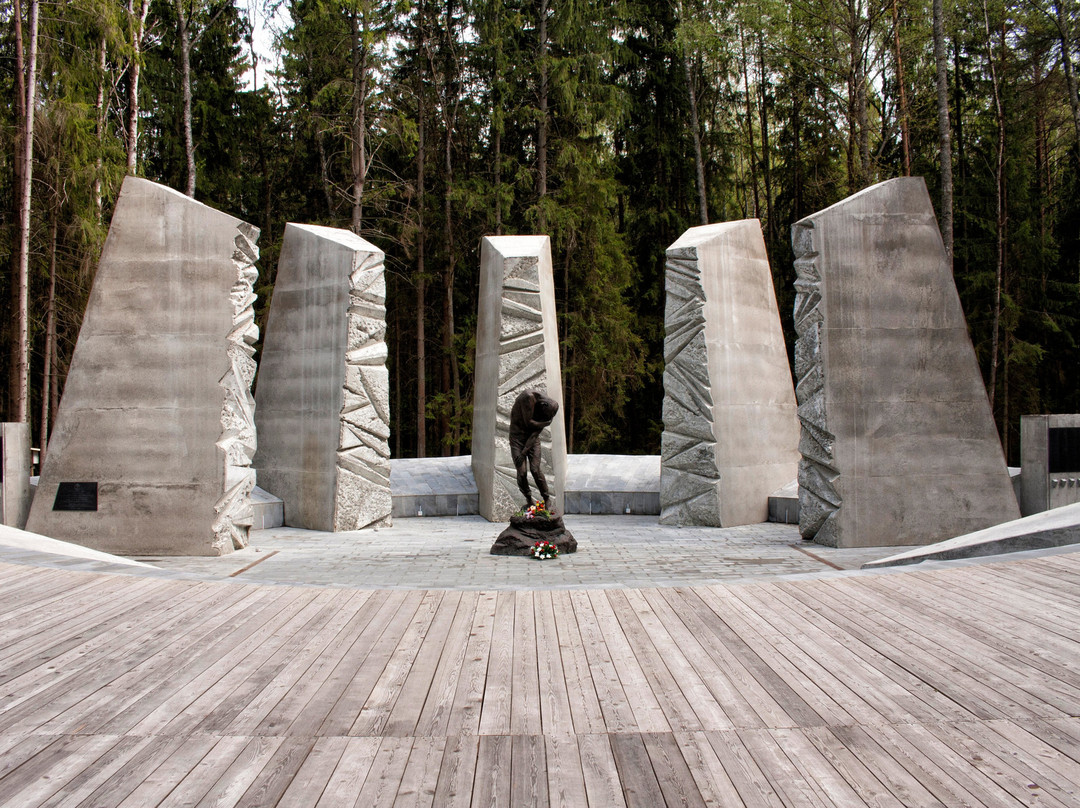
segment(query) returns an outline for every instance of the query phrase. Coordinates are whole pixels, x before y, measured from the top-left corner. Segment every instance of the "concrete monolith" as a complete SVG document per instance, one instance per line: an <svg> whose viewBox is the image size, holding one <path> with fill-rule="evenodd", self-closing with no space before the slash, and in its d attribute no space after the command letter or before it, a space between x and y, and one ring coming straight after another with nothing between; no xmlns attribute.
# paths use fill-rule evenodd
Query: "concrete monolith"
<svg viewBox="0 0 1080 808"><path fill-rule="evenodd" d="M0 422L0 524L21 529L25 527L31 503L30 479L31 475L31 441L29 424L22 422Z"/></svg>
<svg viewBox="0 0 1080 808"><path fill-rule="evenodd" d="M385 303L384 254L378 248L347 230L289 223L285 230L256 388L256 420L260 444L254 460L260 487L283 499L286 525L322 531L344 531L391 524L388 384Z"/></svg>
<svg viewBox="0 0 1080 808"><path fill-rule="evenodd" d="M497 236L481 240L481 277L478 315L473 425L472 466L478 489L479 513L490 521L505 521L523 505L509 448L509 422L511 409L518 394L526 389L540 389L560 404L560 412L544 435L542 443L543 468L554 493L558 512L562 513L566 473L566 446L562 406L562 392L553 279L548 236Z"/></svg>
<svg viewBox="0 0 1080 808"><path fill-rule="evenodd" d="M796 264L796 390L801 424L800 529L804 538L839 547L927 544L1019 518L1016 500L929 196L922 178L901 178L878 184L795 224L792 235Z"/></svg>
<svg viewBox="0 0 1080 808"><path fill-rule="evenodd" d="M758 219L691 228L666 250L665 361L660 493L661 524L727 527L768 521L768 495L797 477L799 432L794 391L767 255Z"/></svg>
<svg viewBox="0 0 1080 808"><path fill-rule="evenodd" d="M252 517L251 492L256 476L250 462L256 446L250 389L255 370L253 345L259 336L253 313L257 228L167 188L143 179L127 177L119 195L67 379L27 527L30 531L116 554L143 555L214 555L245 546Z"/></svg>

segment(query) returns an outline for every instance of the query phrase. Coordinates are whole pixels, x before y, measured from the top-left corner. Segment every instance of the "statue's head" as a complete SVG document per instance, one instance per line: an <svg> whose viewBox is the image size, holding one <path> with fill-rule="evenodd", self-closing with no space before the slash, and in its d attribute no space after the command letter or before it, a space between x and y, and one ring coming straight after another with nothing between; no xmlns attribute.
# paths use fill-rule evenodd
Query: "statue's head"
<svg viewBox="0 0 1080 808"><path fill-rule="evenodd" d="M554 419L559 409L559 405L556 401L544 394L538 391L537 400L534 407L534 419L538 421L550 421Z"/></svg>

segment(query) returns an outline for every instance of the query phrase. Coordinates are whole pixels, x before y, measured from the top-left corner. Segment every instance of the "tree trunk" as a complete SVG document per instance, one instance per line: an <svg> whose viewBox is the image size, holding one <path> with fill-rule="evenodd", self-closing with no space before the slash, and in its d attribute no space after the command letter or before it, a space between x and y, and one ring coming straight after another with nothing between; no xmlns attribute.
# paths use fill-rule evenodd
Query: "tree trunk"
<svg viewBox="0 0 1080 808"><path fill-rule="evenodd" d="M691 120L691 132L695 158L696 181L698 196L698 206L699 224L708 225L707 198L697 99L694 85L689 47L684 44L681 55L690 106ZM678 11L681 22L686 23L684 3L679 0Z"/></svg>
<svg viewBox="0 0 1080 808"><path fill-rule="evenodd" d="M994 410L999 354L999 337L1001 313L1001 301L1004 273L1006 216L1004 159L1005 153L1005 127L1004 112L1000 92L999 77L995 58L986 0L983 0L984 20L987 38L988 63L991 76L992 95L998 128L996 170L996 261L989 387L989 400L992 412ZM1002 58L1004 58L1005 38L1003 29L1002 34Z"/></svg>
<svg viewBox="0 0 1080 808"><path fill-rule="evenodd" d="M141 67L141 52L145 29L145 25L149 10L150 0L142 0L138 15L134 11L134 0L128 0L127 5L128 17L132 27L132 56L128 71L128 99L126 145L126 155L127 173L134 175L137 171L137 152L139 103L138 92Z"/></svg>
<svg viewBox="0 0 1080 808"><path fill-rule="evenodd" d="M48 441L50 414L53 356L56 349L56 307L55 302L59 213L54 209L51 213L49 257L49 284L46 314L45 342L41 397L41 415L39 436L40 460L44 462Z"/></svg>
<svg viewBox="0 0 1080 808"><path fill-rule="evenodd" d="M366 140L366 105L369 82L366 44L362 41L359 13L354 11L350 17L352 41L352 78L353 82L351 136L352 205L351 226L352 231L359 235L362 227L363 199L367 169Z"/></svg>
<svg viewBox="0 0 1080 808"><path fill-rule="evenodd" d="M762 31L759 27L757 34L760 100L759 109L759 116L762 146L762 166L765 191L765 212L766 234L769 238L770 245L776 243L776 228L772 208L771 160L770 155L767 94L768 87L767 74L764 61L764 40Z"/></svg>
<svg viewBox="0 0 1080 808"><path fill-rule="evenodd" d="M742 69L744 81L744 92L746 112L746 118L750 153L749 158L751 174L751 182L753 197L753 218L760 218L760 208L757 178L757 159L754 135L752 108L749 80L749 62L745 39L745 31L740 27L740 41L742 61Z"/></svg>
<svg viewBox="0 0 1080 808"><path fill-rule="evenodd" d="M28 51L25 58L21 27L21 4L16 0L14 8L16 27L17 73L25 77L20 83L25 93L21 106L20 134L19 145L21 149L17 215L19 226L17 305L17 347L16 421L29 423L29 247L33 160L33 152L39 6L38 0L31 0L28 8L29 22L28 42L24 44Z"/></svg>
<svg viewBox="0 0 1080 808"><path fill-rule="evenodd" d="M453 57L454 30L453 25L453 0L447 0L445 8L445 32L447 43L443 85L444 149L444 174L445 178L444 207L444 231L445 267L443 287L443 390L450 395L451 411L448 419L444 421L442 455L458 455L459 416L461 411L460 390L460 369L454 341L455 332L454 295L456 267L455 245L453 235L452 201L454 177L453 154L453 134L456 123L456 112L459 96L457 85L457 66Z"/></svg>
<svg viewBox="0 0 1080 808"><path fill-rule="evenodd" d="M196 180L196 169L192 130L192 99L190 57L192 48L189 13L185 11L183 0L175 0L178 22L182 99L182 117L183 143L186 165L185 194L193 198L195 194Z"/></svg>
<svg viewBox="0 0 1080 808"><path fill-rule="evenodd" d="M911 165L909 127L909 116L906 93L900 35L899 0L892 0L892 9L897 81L899 92L900 120L904 176L911 177Z"/></svg>
<svg viewBox="0 0 1080 808"><path fill-rule="evenodd" d="M106 123L105 86L107 65L106 56L106 40L103 35L99 43L98 79L95 109L97 152L92 193L98 224L103 224L103 183L105 128Z"/></svg>
<svg viewBox="0 0 1080 808"><path fill-rule="evenodd" d="M953 239L953 188L951 130L949 112L948 83L948 70L944 37L944 21L943 0L933 0L933 42L936 76L938 130L941 168L941 233L948 260L951 266L954 248Z"/></svg>
<svg viewBox="0 0 1080 808"><path fill-rule="evenodd" d="M1066 79L1066 83L1077 141L1080 142L1080 100L1078 96L1076 79L1072 62L1070 26L1064 11L1062 0L1055 0L1054 5L1055 18L1061 47L1063 71Z"/></svg>
<svg viewBox="0 0 1080 808"><path fill-rule="evenodd" d="M332 214L335 208L329 171L329 166L330 158L326 150L325 137L325 131L319 127L316 137L316 142L319 158L321 187L326 205L328 214Z"/></svg>
<svg viewBox="0 0 1080 808"><path fill-rule="evenodd" d="M547 23L548 9L548 0L540 0L538 30L539 69L540 71L538 96L539 118L537 136L537 166L538 226L539 234L546 234L547 224L544 204L547 193L547 151L548 129L548 67L547 63L548 45Z"/></svg>
<svg viewBox="0 0 1080 808"><path fill-rule="evenodd" d="M425 223L424 219L426 143L425 84L421 58L421 67L417 74L418 119L417 191L416 282L415 286L417 377L417 457L422 458L426 456L426 353L425 321L426 301L425 258ZM423 29L425 9L422 2L418 12L421 19L419 48L423 51L425 44Z"/></svg>

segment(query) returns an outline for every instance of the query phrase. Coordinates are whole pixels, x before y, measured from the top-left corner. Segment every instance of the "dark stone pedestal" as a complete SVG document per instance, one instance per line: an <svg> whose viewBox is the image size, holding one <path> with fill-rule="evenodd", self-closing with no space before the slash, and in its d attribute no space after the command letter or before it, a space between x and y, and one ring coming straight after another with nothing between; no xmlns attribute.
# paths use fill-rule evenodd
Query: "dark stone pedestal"
<svg viewBox="0 0 1080 808"><path fill-rule="evenodd" d="M566 529L561 515L557 515L549 519L514 516L510 517L510 525L499 536L491 548L490 553L498 555L512 555L529 556L535 543L539 541L549 541L557 547L560 554L576 552L578 544L571 533Z"/></svg>

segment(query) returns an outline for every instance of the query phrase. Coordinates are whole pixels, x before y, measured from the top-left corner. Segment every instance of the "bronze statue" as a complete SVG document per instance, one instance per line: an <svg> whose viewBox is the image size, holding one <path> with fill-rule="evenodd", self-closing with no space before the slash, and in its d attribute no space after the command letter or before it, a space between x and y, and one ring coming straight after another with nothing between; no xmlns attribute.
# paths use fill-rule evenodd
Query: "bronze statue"
<svg viewBox="0 0 1080 808"><path fill-rule="evenodd" d="M540 390L528 390L521 393L516 399L510 414L509 441L512 459L516 468L518 485L526 500L526 507L533 504L528 478L530 469L547 510L551 510L551 496L541 466L541 445L540 436L543 429L551 424L559 409L559 404Z"/></svg>

